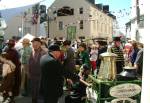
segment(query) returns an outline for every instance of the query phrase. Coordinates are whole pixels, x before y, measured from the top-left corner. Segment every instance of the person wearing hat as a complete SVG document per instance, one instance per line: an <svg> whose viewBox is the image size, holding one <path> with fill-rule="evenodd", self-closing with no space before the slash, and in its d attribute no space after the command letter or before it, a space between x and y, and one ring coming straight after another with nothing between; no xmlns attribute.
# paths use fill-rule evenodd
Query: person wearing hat
<svg viewBox="0 0 150 103"><path fill-rule="evenodd" d="M15 79L12 93L13 95L13 97L18 96L20 92L21 78L21 69L20 56L18 51L14 48L15 44L15 40L11 39L9 41L8 39L7 45L7 49L5 49L5 52L8 53L10 60L15 64L16 68L14 72L15 72Z"/></svg>
<svg viewBox="0 0 150 103"><path fill-rule="evenodd" d="M111 52L116 54L117 55L116 59L116 63L117 73L118 74L123 71L123 67L125 66L124 58L123 51L121 47L121 42L120 37L114 37L114 38L113 40L114 44L111 48Z"/></svg>
<svg viewBox="0 0 150 103"><path fill-rule="evenodd" d="M29 62L29 78L31 82L31 87L32 99L32 103L38 103L38 102L40 98L39 99L40 95L39 92L39 88L41 76L40 60L41 57L45 54L47 53L41 48L41 46L42 42L41 42L40 38L35 38L31 41L32 43L32 52L30 56L29 60L28 64Z"/></svg>
<svg viewBox="0 0 150 103"><path fill-rule="evenodd" d="M63 91L64 77L79 81L79 77L78 75L71 72L64 68L62 64L59 60L61 53L61 51L59 45L55 44L53 44L48 47L49 51L48 53L43 56L42 57L40 60L40 66L42 71L41 84L40 88L40 92L42 95L44 99L44 103L57 103L60 96L61 97L63 93Z"/></svg>
<svg viewBox="0 0 150 103"><path fill-rule="evenodd" d="M30 40L26 38L24 38L22 42L23 47L20 51L21 60L20 58L21 62L21 70L22 68L21 73L21 91L23 96L27 96L28 94L28 89L27 91L28 87L28 80L29 76L27 75L29 75L28 70L28 63L30 56L32 52L32 48L30 46Z"/></svg>
<svg viewBox="0 0 150 103"><path fill-rule="evenodd" d="M15 44L15 40L11 39L8 40L4 43L6 44L2 51L2 52L6 52L9 48L13 48L14 49Z"/></svg>

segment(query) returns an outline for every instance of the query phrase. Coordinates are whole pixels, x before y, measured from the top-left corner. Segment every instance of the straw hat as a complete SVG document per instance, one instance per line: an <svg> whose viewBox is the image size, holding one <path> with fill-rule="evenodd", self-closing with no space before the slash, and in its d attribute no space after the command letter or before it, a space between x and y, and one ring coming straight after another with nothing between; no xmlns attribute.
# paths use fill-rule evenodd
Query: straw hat
<svg viewBox="0 0 150 103"><path fill-rule="evenodd" d="M25 44L30 44L30 40L26 38L24 39L23 39L22 43Z"/></svg>

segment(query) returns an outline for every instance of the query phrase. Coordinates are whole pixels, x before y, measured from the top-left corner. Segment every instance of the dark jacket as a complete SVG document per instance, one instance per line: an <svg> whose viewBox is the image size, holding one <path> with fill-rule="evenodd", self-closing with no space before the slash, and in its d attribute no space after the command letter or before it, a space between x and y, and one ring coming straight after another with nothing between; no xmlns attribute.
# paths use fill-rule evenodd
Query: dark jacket
<svg viewBox="0 0 150 103"><path fill-rule="evenodd" d="M9 57L10 60L15 64L16 68L14 72L15 79L14 83L13 92L13 96L18 96L19 94L20 87L21 83L21 64L19 58L20 60L19 54L16 49L12 48L7 48L6 52L8 53Z"/></svg>
<svg viewBox="0 0 150 103"><path fill-rule="evenodd" d="M40 58L45 54L47 53L42 49L41 48L37 50L33 56L33 50L32 52L29 59L29 74L30 78L32 81L36 80L40 80L41 74L40 62Z"/></svg>
<svg viewBox="0 0 150 103"><path fill-rule="evenodd" d="M69 70L73 72L74 72L76 68L75 67L75 52L74 51L71 47L67 49L66 54L66 58L64 60L64 67Z"/></svg>
<svg viewBox="0 0 150 103"><path fill-rule="evenodd" d="M130 60L132 64L133 67L135 60L136 62L137 55L139 51L139 49L137 47L135 50L134 48L130 54Z"/></svg>
<svg viewBox="0 0 150 103"><path fill-rule="evenodd" d="M137 73L141 76L142 76L143 66L143 49L141 49L141 51L140 49L138 53L134 64L138 65Z"/></svg>
<svg viewBox="0 0 150 103"><path fill-rule="evenodd" d="M46 97L52 97L56 98L60 97L63 93L63 87L64 81L64 77L67 77L72 79L75 78L73 79L78 79L80 78L76 75L70 72L66 71L66 70L60 62L61 61L56 60L51 54L47 54L43 56L42 57L40 61L40 64L42 72L41 83L40 91L43 96Z"/></svg>

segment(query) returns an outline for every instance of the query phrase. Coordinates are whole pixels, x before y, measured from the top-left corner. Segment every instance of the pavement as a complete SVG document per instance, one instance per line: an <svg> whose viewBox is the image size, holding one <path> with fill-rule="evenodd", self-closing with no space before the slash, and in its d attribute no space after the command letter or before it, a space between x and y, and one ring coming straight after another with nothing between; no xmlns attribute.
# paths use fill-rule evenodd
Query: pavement
<svg viewBox="0 0 150 103"><path fill-rule="evenodd" d="M19 96L15 98L15 102L18 103L32 103L31 97L27 97Z"/></svg>
<svg viewBox="0 0 150 103"><path fill-rule="evenodd" d="M30 97L19 96L15 98L15 102L18 103L32 103L32 101L31 97ZM64 98L66 96L62 96L59 100L59 102L57 103L65 103ZM41 100L40 103L43 103Z"/></svg>

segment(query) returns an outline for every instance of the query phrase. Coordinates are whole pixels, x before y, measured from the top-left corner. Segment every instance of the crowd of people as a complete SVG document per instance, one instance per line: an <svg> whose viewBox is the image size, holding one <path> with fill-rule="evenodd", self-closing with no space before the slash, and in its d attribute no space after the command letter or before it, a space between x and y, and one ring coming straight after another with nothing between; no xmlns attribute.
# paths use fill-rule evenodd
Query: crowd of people
<svg viewBox="0 0 150 103"><path fill-rule="evenodd" d="M87 80L89 74L98 75L99 69L100 71L101 59L100 54L107 52L107 48L111 48L111 52L117 54L116 62L117 74L123 71L123 66L131 66L136 68L137 73L139 77L142 77L143 57L143 44L135 41L128 41L123 45L119 37L115 37L109 45L107 41L95 41L91 44L84 42L79 42L81 43L76 42L76 44L69 40L60 41L56 39L53 41L48 42L45 38L40 38L36 37L31 42L28 38L24 38L22 42L22 48L16 51L15 47L16 41L12 39L8 40L3 48L1 48L0 61L1 65L2 77L0 89L0 94L3 98L2 103L15 103L14 98L19 95L26 96L32 96L32 103L41 103L44 99L44 103L57 103L59 98L63 95L64 90L63 89L64 86L71 90L74 90L76 94L80 97L80 103L82 102L85 103L85 98L81 98L86 96L86 85L80 80ZM66 97L66 103L71 103L71 97ZM76 84L76 88L72 86Z"/></svg>

